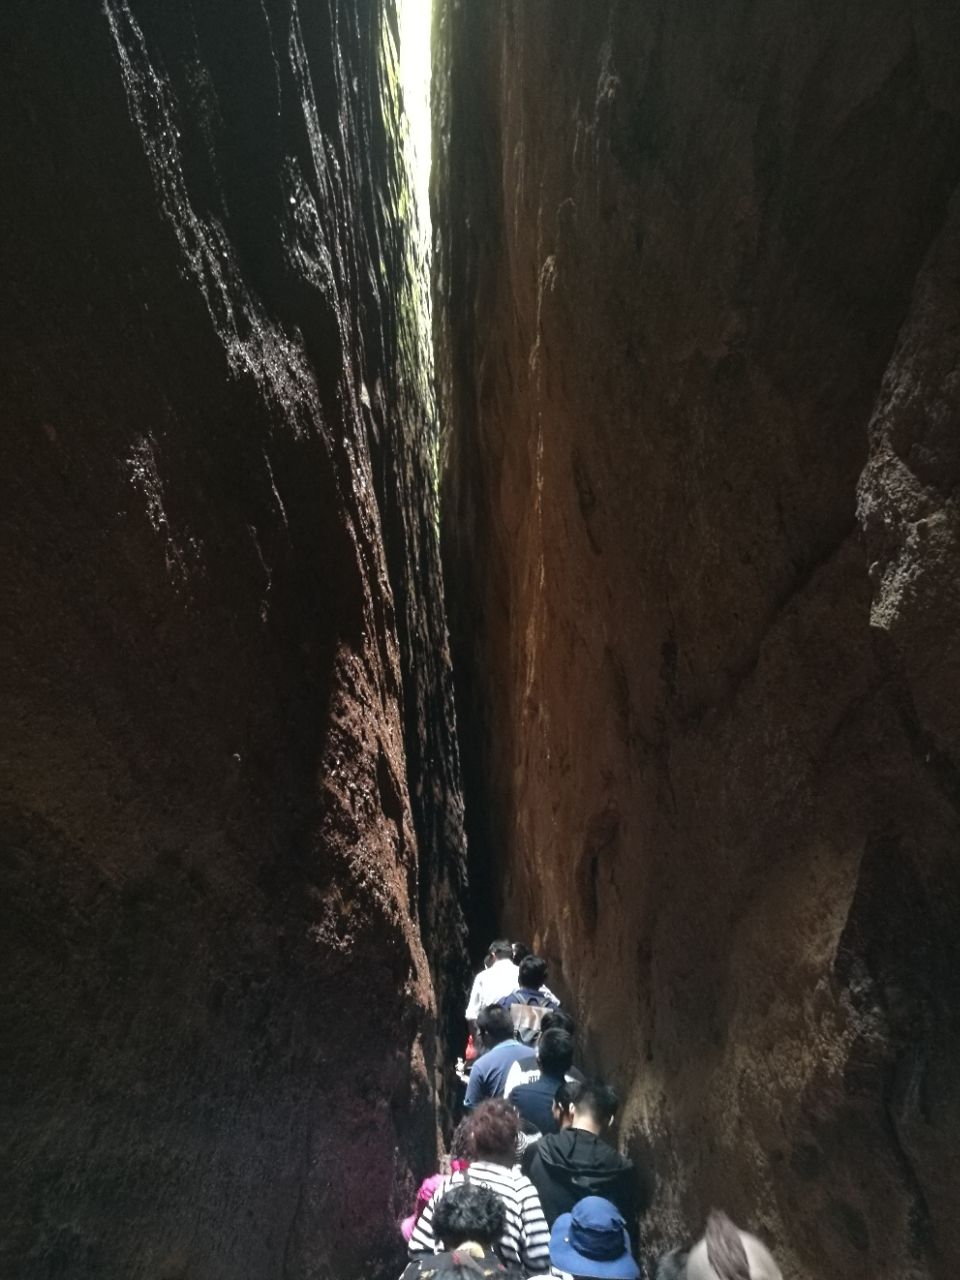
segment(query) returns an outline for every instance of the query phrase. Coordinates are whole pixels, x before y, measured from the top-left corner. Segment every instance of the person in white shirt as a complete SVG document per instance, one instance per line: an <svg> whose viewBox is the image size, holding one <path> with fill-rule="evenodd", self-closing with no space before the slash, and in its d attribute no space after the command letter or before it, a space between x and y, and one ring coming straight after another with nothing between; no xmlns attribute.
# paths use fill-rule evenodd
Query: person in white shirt
<svg viewBox="0 0 960 1280"><path fill-rule="evenodd" d="M517 987L519 979L519 969L512 959L512 945L509 940L499 939L490 944L484 960L484 968L474 979L465 1013L465 1017L471 1025L475 1024L481 1009L511 994Z"/></svg>

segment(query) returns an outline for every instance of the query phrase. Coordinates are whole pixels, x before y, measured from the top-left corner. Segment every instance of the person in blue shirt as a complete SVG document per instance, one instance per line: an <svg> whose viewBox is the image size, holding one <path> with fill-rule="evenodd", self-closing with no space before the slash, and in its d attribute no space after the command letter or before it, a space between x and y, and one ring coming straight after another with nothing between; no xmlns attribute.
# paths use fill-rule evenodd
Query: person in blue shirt
<svg viewBox="0 0 960 1280"><path fill-rule="evenodd" d="M553 1111L555 1096L572 1064L574 1053L574 1039L568 1032L558 1028L545 1031L541 1034L537 1048L537 1057L541 1075L537 1080L519 1085L511 1091L510 1100L516 1108L527 1127L543 1134L559 1132L559 1127Z"/></svg>
<svg viewBox="0 0 960 1280"><path fill-rule="evenodd" d="M509 1013L498 1005L494 1004L483 1007L477 1018L478 1035L485 1052L474 1063L470 1073L463 1107L469 1110L485 1099L503 1097L507 1073L514 1062L529 1055L529 1047L514 1038L513 1027Z"/></svg>

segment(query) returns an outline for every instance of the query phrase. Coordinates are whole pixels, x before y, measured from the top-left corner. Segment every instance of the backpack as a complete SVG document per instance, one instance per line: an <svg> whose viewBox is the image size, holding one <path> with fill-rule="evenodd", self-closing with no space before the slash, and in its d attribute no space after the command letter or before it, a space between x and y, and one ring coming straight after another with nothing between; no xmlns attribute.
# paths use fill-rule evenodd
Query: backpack
<svg viewBox="0 0 960 1280"><path fill-rule="evenodd" d="M540 1026L543 1015L548 1011L549 1005L515 1004L508 1009L514 1031L514 1036L523 1045L532 1047L537 1044L540 1036Z"/></svg>

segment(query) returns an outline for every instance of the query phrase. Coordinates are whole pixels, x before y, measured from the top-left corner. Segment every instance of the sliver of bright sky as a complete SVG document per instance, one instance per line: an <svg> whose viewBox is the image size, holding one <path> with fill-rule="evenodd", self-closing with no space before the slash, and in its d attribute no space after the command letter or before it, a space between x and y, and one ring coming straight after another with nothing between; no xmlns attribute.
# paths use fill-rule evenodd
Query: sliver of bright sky
<svg viewBox="0 0 960 1280"><path fill-rule="evenodd" d="M431 125L430 102L432 0L397 0L399 35L399 67L405 110L408 121L411 175L419 225L419 238L424 262L430 245L429 188L431 160Z"/></svg>

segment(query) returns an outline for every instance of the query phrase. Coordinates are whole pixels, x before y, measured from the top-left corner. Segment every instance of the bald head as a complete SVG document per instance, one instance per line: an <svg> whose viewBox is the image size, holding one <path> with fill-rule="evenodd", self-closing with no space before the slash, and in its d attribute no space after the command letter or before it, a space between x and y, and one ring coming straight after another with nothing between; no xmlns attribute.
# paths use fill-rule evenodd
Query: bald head
<svg viewBox="0 0 960 1280"><path fill-rule="evenodd" d="M690 1252L686 1268L686 1280L782 1280L780 1269L766 1246L754 1236L737 1229L725 1214L713 1210L708 1219L705 1236Z"/></svg>

